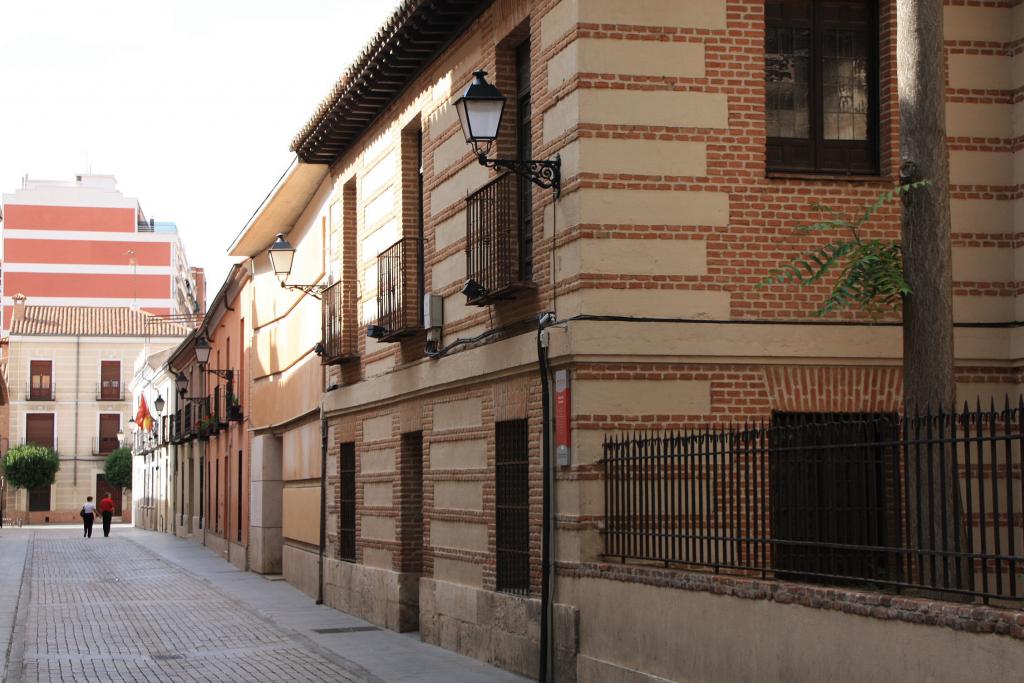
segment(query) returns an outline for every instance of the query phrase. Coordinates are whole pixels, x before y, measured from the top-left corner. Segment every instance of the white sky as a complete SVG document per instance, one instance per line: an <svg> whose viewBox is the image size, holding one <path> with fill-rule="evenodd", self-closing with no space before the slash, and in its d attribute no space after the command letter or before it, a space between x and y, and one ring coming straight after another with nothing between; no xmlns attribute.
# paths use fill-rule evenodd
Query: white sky
<svg viewBox="0 0 1024 683"><path fill-rule="evenodd" d="M41 179L71 180L78 172L115 174L121 191L138 199L147 217L177 222L191 264L208 269L208 299L217 291L230 263L225 250L291 161L288 144L354 57L398 3L393 0L0 0L0 192L14 192L24 174Z"/></svg>

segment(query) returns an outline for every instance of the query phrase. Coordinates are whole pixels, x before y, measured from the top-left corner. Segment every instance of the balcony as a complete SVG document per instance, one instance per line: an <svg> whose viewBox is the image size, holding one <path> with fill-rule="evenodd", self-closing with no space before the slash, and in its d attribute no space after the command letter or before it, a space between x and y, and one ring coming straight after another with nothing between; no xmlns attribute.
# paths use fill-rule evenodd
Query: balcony
<svg viewBox="0 0 1024 683"><path fill-rule="evenodd" d="M505 172L467 197L467 281L463 291L469 305L489 305L499 300L512 299L518 290L530 288L532 284L525 275L524 252L520 227L520 199L521 183L519 177Z"/></svg>
<svg viewBox="0 0 1024 683"><path fill-rule="evenodd" d="M96 384L95 401L120 402L125 401L125 394L123 385L119 382L114 383L106 382Z"/></svg>
<svg viewBox="0 0 1024 683"><path fill-rule="evenodd" d="M422 328L420 321L419 280L420 240L412 238L403 238L377 256L378 283L377 290L377 305L378 317L375 324L377 334L372 335L384 342L392 342L419 332Z"/></svg>
<svg viewBox="0 0 1024 683"><path fill-rule="evenodd" d="M345 314L346 308L345 304L346 292L341 281L330 286L324 291L322 299L322 325L323 339L322 362L326 365L335 365L345 363L357 358L357 326L354 322L355 316Z"/></svg>
<svg viewBox="0 0 1024 683"><path fill-rule="evenodd" d="M48 386L33 386L27 383L26 388L25 399L28 401L55 401L55 384L51 380Z"/></svg>

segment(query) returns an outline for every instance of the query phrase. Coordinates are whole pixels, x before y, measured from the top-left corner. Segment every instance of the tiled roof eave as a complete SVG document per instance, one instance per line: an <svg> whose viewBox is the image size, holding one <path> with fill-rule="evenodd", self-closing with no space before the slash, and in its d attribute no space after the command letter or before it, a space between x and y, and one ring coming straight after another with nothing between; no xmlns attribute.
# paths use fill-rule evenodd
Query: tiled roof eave
<svg viewBox="0 0 1024 683"><path fill-rule="evenodd" d="M328 164L333 162L437 56L493 0L404 0L338 81L330 93L317 107L312 117L292 141L291 148L303 162Z"/></svg>

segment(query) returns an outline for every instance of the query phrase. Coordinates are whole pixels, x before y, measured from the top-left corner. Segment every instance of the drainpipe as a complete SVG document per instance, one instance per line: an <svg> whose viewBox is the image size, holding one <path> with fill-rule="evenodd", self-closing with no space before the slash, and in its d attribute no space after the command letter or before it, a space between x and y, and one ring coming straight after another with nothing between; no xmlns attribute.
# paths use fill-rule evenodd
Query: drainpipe
<svg viewBox="0 0 1024 683"><path fill-rule="evenodd" d="M73 486L77 488L77 472L78 454L77 450L79 431L79 393L80 371L80 350L81 336L76 337L75 387L74 432L74 441L72 445L73 453Z"/></svg>
<svg viewBox="0 0 1024 683"><path fill-rule="evenodd" d="M541 383L542 405L542 526L540 647L538 679L540 683L546 683L550 680L551 634L551 548L553 539L552 528L552 482L550 448L550 414L549 377L550 371L548 359L549 334L546 328L555 322L555 315L549 312L540 316L537 339L537 350Z"/></svg>
<svg viewBox="0 0 1024 683"><path fill-rule="evenodd" d="M328 424L321 409L321 463L320 494L321 498L320 507L319 559L318 566L318 593L316 604L323 604L324 590L324 566L326 535L326 474L328 443Z"/></svg>

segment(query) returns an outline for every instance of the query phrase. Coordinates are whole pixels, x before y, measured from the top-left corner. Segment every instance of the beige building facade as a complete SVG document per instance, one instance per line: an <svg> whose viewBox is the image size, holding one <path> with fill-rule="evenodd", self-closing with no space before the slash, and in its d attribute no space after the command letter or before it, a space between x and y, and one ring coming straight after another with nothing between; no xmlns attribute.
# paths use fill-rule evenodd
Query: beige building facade
<svg viewBox="0 0 1024 683"><path fill-rule="evenodd" d="M756 286L798 248L794 230L823 216L815 201L854 215L895 184L899 166L894 2L887 0L637 0L496 0L492 2L406 0L357 59L292 144L298 158L230 248L251 277L237 315L248 320L248 562L253 571L283 576L327 605L533 677L540 668L544 595L552 604L547 625L554 678L568 681L953 679L1003 676L1024 664L1018 611L979 606L968 614L918 598L781 581L750 574L722 577L655 560L626 562L607 553L605 440L619 433L772 420L781 415L875 415L901 412L901 339L896 312L878 321L856 313L813 315L828 287ZM947 5L947 132L950 151L958 395L971 402L1020 393L1018 108L1015 64L1020 7L998 3ZM480 68L506 96L505 118L489 158L561 160L559 193L481 163L462 133L455 103ZM209 501L209 465L197 440L177 485L183 500ZM870 234L896 239L900 207L893 202L877 212ZM277 274L268 256L280 232L295 253L290 272ZM196 535L203 527L202 502L192 502L178 532ZM1013 487L1020 456L1011 456L988 490ZM1008 535L1024 548L1024 531L1010 514ZM187 343L177 370L193 372Z"/></svg>
<svg viewBox="0 0 1024 683"><path fill-rule="evenodd" d="M18 387L10 406L10 444L34 443L55 449L61 461L54 485L35 491L9 490L6 508L9 515L30 523L75 522L86 496L102 496L109 489L103 476L104 458L122 443L117 433L126 434L133 415L131 393L127 391L137 356L143 351L174 347L185 333L186 329L135 309L34 306L16 297L8 350L8 385ZM127 521L131 518L130 492L125 491L115 514Z"/></svg>

